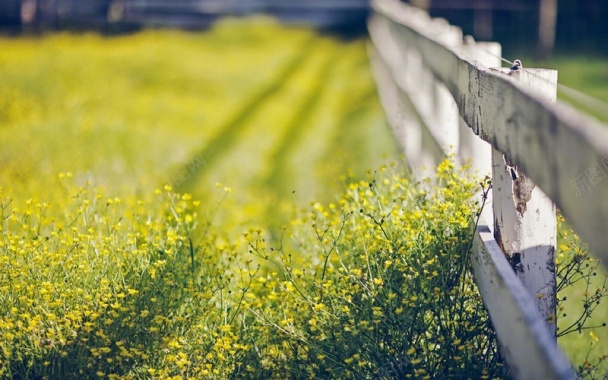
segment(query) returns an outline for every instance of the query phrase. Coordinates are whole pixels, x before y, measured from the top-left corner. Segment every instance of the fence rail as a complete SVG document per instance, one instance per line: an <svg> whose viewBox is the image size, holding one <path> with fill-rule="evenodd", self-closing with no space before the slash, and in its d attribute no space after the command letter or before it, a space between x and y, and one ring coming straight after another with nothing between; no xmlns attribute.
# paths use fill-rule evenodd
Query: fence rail
<svg viewBox="0 0 608 380"><path fill-rule="evenodd" d="M556 241L555 204L588 244L594 254L608 263L608 127L562 103L556 103L557 71L541 69L515 70L500 68L500 45L493 43L476 43L468 38L464 40L461 30L440 19L431 19L425 12L394 0L376 0L372 2L373 13L368 23L372 43L370 49L373 68L381 99L390 123L412 166L434 165L452 148L462 160L471 159L473 167L483 175L491 175L493 184L493 213L485 212L477 229L472 260L477 283L496 330L512 376L523 379L574 379L573 369L555 344L555 278L554 257Z"/></svg>

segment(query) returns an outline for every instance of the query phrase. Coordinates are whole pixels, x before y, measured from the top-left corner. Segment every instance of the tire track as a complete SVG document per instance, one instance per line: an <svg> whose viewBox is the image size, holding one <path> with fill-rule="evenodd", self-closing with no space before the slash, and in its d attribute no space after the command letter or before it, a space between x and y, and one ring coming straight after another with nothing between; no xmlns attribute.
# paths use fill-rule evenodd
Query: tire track
<svg viewBox="0 0 608 380"><path fill-rule="evenodd" d="M287 188L283 179L289 170L288 163L288 159L299 142L301 137L306 131L306 124L317 108L321 107L324 99L323 94L327 88L327 80L319 78L331 78L336 67L335 60L338 55L339 51L334 51L333 54L328 55L315 76L319 79L309 92L309 96L288 124L281 140L276 146L276 149L270 154L269 159L274 165L270 171L262 181L262 184L276 193L278 197L284 195L293 190Z"/></svg>
<svg viewBox="0 0 608 380"><path fill-rule="evenodd" d="M214 162L219 157L229 151L231 146L235 144L238 135L246 125L246 123L258 108L270 97L281 89L281 88L298 69L305 60L309 49L314 45L315 36L309 38L296 55L287 64L281 72L268 86L264 88L237 112L235 112L233 117L227 121L218 134L202 148L189 155L190 159L183 162L179 165L182 168L188 168L188 172L189 176L181 181L176 187L177 191L182 192L190 192L197 179L200 177L201 169Z"/></svg>
<svg viewBox="0 0 608 380"><path fill-rule="evenodd" d="M288 197L306 204L311 200L320 201L328 200L327 192L337 190L339 183L338 178L349 166L359 167L358 150L362 148L367 151L366 147L371 141L360 141L361 147L343 143L350 138L345 123L362 124L356 121L356 115L361 115L359 108L367 106L368 96L373 95L376 89L365 71L367 60L365 50L358 44L340 45L340 49L335 49L337 57L332 61L332 69L319 92L318 107L308 118L306 127L298 129L298 141L291 141L291 145L282 148L290 152L274 159L277 167L267 180L267 185L274 175L274 182L282 181L282 186L292 186L288 189L276 190L277 195L282 195L282 200ZM337 152L350 148L353 154L348 156L348 160ZM298 192L294 195L289 194L294 190Z"/></svg>
<svg viewBox="0 0 608 380"><path fill-rule="evenodd" d="M267 158L272 166L269 172L261 177L260 184L265 190L269 197L265 205L265 219L268 223L267 227L272 237L279 239L281 225L287 221L276 215L282 201L295 191L293 181L290 181L290 158L298 148L298 144L307 130L307 124L317 109L323 106L324 94L327 90L327 78L332 78L337 66L335 61L341 51L336 49L332 53L327 55L315 74L316 83L308 92L307 98L287 124L281 139ZM325 138L324 135L318 138Z"/></svg>
<svg viewBox="0 0 608 380"><path fill-rule="evenodd" d="M364 85L354 89L350 94L351 106L348 111L342 114L331 133L327 137L330 142L326 145L326 149L317 163L318 166L323 162L336 162L336 174L342 173L355 168L347 164L350 159L361 162L368 162L369 168L358 167L356 175L362 175L364 170L377 166L386 159L381 156L397 157L400 152L396 141L384 120L377 128L381 127L385 130L374 130L374 125L368 124L372 121L369 117L375 114L374 107L380 107L375 84L372 78L366 55L351 68L360 74L356 77L370 76L369 82ZM356 152L356 156L352 157L351 152Z"/></svg>

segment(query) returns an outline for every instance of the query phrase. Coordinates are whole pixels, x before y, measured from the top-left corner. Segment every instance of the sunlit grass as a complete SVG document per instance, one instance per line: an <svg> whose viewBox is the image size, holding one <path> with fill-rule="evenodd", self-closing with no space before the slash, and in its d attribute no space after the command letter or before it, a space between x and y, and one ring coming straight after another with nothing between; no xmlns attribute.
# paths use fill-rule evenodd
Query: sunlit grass
<svg viewBox="0 0 608 380"><path fill-rule="evenodd" d="M168 172L171 165L185 159L190 152L205 144L231 115L268 83L291 57L298 54L303 42L312 39L314 33L303 30L293 30L289 33L273 33L281 28L270 24L263 28L253 23L250 29L242 25L221 26L212 34L185 34L173 32L151 32L114 38L105 38L94 35L83 36L61 35L30 39L4 40L0 55L0 136L3 142L12 141L1 149L3 181L11 180L5 191L22 185L18 192L34 193L54 178L59 171L72 171L78 176L92 175L101 185L134 191L169 180Z"/></svg>
<svg viewBox="0 0 608 380"><path fill-rule="evenodd" d="M36 38L4 39L0 55L0 139L5 142L0 153L2 175L0 182L10 196L38 196L39 189L53 183L58 172L73 172L78 180L94 179L100 186L135 193L156 185L177 180L172 174L194 157L205 164L187 180L192 184L171 183L203 197L214 190L216 181L236 189L246 205L253 207L252 202L273 205L296 200L304 204L325 194L325 186L338 183L337 176L351 168L361 176L365 169L378 165L383 157L395 156L396 148L384 123L382 112L378 106L363 41L343 43L304 29L285 29L268 20L261 19L247 22L229 20L219 24L211 33L190 34L152 31L133 35L107 38L94 35L77 36L66 34Z"/></svg>

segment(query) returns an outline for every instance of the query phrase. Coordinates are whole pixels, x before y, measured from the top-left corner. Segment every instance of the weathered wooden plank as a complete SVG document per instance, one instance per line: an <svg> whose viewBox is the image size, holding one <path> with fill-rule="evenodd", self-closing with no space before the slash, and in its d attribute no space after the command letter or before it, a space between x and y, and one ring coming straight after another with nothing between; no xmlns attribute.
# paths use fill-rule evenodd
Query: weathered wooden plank
<svg viewBox="0 0 608 380"><path fill-rule="evenodd" d="M512 270L502 251L494 239L493 234L485 221L486 215L480 219L474 242L471 260L479 290L491 318L501 346L501 350L509 365L510 375L516 379L575 379L576 377L568 361L558 348L552 336L545 327L529 294Z"/></svg>
<svg viewBox="0 0 608 380"><path fill-rule="evenodd" d="M462 162L470 160L473 173L477 173L482 179L487 176L491 177L492 173L492 146L487 142L479 138L460 117L459 130L459 147L458 152ZM478 62L488 67L497 67L501 65L501 58L502 48L499 43L491 42L475 42L471 36L467 36L464 42L466 56L474 62ZM488 200L488 204L491 204L491 192Z"/></svg>
<svg viewBox="0 0 608 380"><path fill-rule="evenodd" d="M504 71L490 69L468 60L465 51L454 45L448 46L435 37L433 32L428 32L435 24L406 5L392 0L376 0L371 4L376 12L374 17L385 17L395 39L405 41L420 52L423 62L450 90L465 121L473 131L500 151L509 155L513 163L517 164L554 202L591 248L593 253L608 263L608 236L606 230L608 223L608 137L608 127L562 103L554 105L520 85ZM483 120L494 120L493 124L484 124ZM520 75L531 75L524 70Z"/></svg>
<svg viewBox="0 0 608 380"><path fill-rule="evenodd" d="M373 42L370 52L372 68L379 90L383 105L390 113L389 120L407 157L409 166L416 170L422 167L433 168L451 152L458 151L459 141L458 127L460 120L459 112L452 96L444 85L436 80L432 72L424 67L420 56L414 49L408 51L407 47L397 46L391 37L387 22L373 17L367 26L372 31ZM389 103L397 102L397 111L393 110L396 106Z"/></svg>
<svg viewBox="0 0 608 380"><path fill-rule="evenodd" d="M409 165L413 168L420 168L424 167L433 168L445 157L444 152L426 127L424 118L412 103L409 98L395 83L392 76L392 71L373 45L369 44L369 52L373 74L378 87L380 100L384 109L391 127L399 145L405 154Z"/></svg>

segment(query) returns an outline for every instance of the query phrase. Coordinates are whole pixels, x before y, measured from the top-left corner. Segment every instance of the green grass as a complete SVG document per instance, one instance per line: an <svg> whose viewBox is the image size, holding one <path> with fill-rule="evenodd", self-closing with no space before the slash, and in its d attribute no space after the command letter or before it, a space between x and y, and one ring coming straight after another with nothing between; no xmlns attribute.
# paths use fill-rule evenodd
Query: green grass
<svg viewBox="0 0 608 380"><path fill-rule="evenodd" d="M566 92L558 89L558 99L568 102L585 112L592 115L604 123L608 123L608 61L606 58L585 56L570 56L560 55L546 62L536 62L533 60L528 60L528 67L538 67L549 68L558 70L558 83L579 91L604 103L599 105L593 105L594 102L586 99L574 98Z"/></svg>
<svg viewBox="0 0 608 380"><path fill-rule="evenodd" d="M608 328L602 325L608 323L608 305L605 298L597 305L593 305L594 309L586 324L586 328L579 331L575 331L559 338L558 343L573 363L578 365L587 360L592 361L598 357L608 354ZM603 289L606 285L606 277L608 273L603 265L591 262L590 266L595 267L590 273L595 273L588 282L583 280L578 280L576 284L568 286L562 291L558 293L558 297L565 300L561 302L562 309L558 311L558 327L562 330L568 328L577 322L580 316L585 313L585 303L589 295L593 295L597 289ZM562 225L558 237L558 260L563 262L566 258L560 253L571 252L574 247L574 254L584 252L588 254L587 249L576 236L572 236L569 227ZM602 364L600 373L605 374L607 370L606 365ZM597 336L596 341L591 334Z"/></svg>

